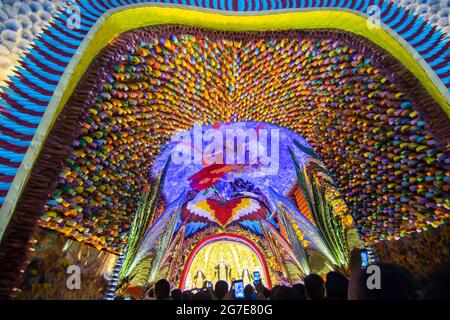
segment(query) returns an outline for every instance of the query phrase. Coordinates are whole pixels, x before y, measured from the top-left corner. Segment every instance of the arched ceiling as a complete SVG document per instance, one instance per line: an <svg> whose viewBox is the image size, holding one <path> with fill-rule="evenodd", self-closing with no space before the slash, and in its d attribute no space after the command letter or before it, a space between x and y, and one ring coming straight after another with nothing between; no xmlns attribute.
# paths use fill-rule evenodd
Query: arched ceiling
<svg viewBox="0 0 450 320"><path fill-rule="evenodd" d="M9 77L0 91L0 180L1 296L11 293L26 265L36 223L78 240L115 253L121 252L127 241L128 229L141 192L151 180L151 168L156 157L169 140L174 129L188 129L200 119L203 125L234 121L270 122L300 133L322 159L343 196L366 244L413 235L449 221L449 125L450 51L448 33L448 1L425 0L421 2L381 0L268 1L264 0L202 1L169 0L162 2L154 0L79 0L62 5L49 0L5 0L0 3L0 73ZM279 30L251 34L218 32L178 27L140 28L165 24L186 25L224 31ZM77 26L77 11L81 18Z"/></svg>
<svg viewBox="0 0 450 320"><path fill-rule="evenodd" d="M448 111L450 77L448 67L449 39L445 36L447 11L443 0L438 4L445 9L439 11L435 3L425 3L418 7L408 3L383 0L345 1L296 1L292 2L257 0L240 0L217 2L191 2L192 7L185 6L185 0L168 0L162 5L153 0L141 1L130 0L120 1L74 1L54 9L49 0L28 0L24 3L8 0L1 9L1 20L20 14L19 24L8 20L0 26L6 48L0 50L5 53L13 49L18 37L22 28L33 28L33 33L39 33L40 26L31 26L28 19L39 24L41 20L52 21L42 34L42 38L35 39L33 46L22 60L2 93L1 127L2 133L0 138L5 149L1 154L1 166L0 203L6 203L2 206L1 235L9 220L16 204L15 198L21 193L35 159L56 117L80 77L98 51L120 32L147 25L167 23L177 23L209 27L224 30L259 30L269 28L279 29L294 28L337 28L360 34L379 44L405 64L421 81L444 110ZM195 7L222 10L209 13L194 11ZM283 20L270 15L273 9L282 10ZM252 12L242 17L238 12ZM42 118L45 109L48 114ZM41 130L36 130L40 122ZM54 13L53 20L49 12ZM85 49L93 49L88 53Z"/></svg>
<svg viewBox="0 0 450 320"><path fill-rule="evenodd" d="M405 90L406 84L419 88L411 75L383 51L357 36L336 30L241 33L216 32L177 26L165 26L132 31L119 37L97 58L62 112L36 165L28 189L40 181L53 181L51 174L59 177L48 201L38 193L24 193L21 208L38 203L47 202L40 224L86 242L96 244L115 252L121 251L126 241L126 235L141 191L151 174L150 169L157 155L176 129L188 129L196 123L211 124L218 122L243 121L270 122L300 133L322 158L343 195L364 239L369 242L396 237L441 223L448 219L447 161L448 151L442 143L447 138L445 121L435 121L435 116L442 110L421 91ZM55 154L50 160L45 154Z"/></svg>

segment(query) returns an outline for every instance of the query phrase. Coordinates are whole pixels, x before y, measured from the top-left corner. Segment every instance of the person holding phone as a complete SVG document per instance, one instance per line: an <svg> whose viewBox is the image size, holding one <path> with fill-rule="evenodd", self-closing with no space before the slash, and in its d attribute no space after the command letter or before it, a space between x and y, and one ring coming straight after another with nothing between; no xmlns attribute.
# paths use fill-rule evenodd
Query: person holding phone
<svg viewBox="0 0 450 320"><path fill-rule="evenodd" d="M254 278L253 282L255 287L261 282L261 278L260 273L259 271L254 271L253 274L253 280Z"/></svg>
<svg viewBox="0 0 450 320"><path fill-rule="evenodd" d="M202 291L206 293L212 300L216 300L216 296L214 291L212 283L209 281L205 280L203 283L203 285L200 291Z"/></svg>
<svg viewBox="0 0 450 320"><path fill-rule="evenodd" d="M359 283L361 280L360 274L361 275L362 264L361 259L361 249L354 248L350 254L349 265L350 276L349 280L348 293L348 300L357 300Z"/></svg>
<svg viewBox="0 0 450 320"><path fill-rule="evenodd" d="M361 269L367 269L369 263L369 259L367 250L366 249L362 249L360 250L361 264Z"/></svg>
<svg viewBox="0 0 450 320"><path fill-rule="evenodd" d="M243 280L234 280L232 284L233 298L238 300L243 299L244 299L245 295L244 294L244 284Z"/></svg>

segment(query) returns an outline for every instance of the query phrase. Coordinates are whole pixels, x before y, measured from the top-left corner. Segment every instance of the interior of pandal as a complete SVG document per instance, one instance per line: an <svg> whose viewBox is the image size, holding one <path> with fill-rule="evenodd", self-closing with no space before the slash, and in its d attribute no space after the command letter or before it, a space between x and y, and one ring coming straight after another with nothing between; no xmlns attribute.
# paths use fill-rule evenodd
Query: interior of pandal
<svg viewBox="0 0 450 320"><path fill-rule="evenodd" d="M67 31L57 16L38 40L2 93L2 102L9 104L1 113L2 214L7 214L8 194L17 192L1 245L1 296L22 299L101 299L118 293L108 292L108 284L120 285L137 298L154 281L163 278L183 290L198 287L205 281L241 279L252 284L254 271L259 271L265 286L297 282L312 272L323 275L333 269L347 274L351 249L366 247L373 262L392 262L407 267L421 277L428 275L434 267L448 259L449 211L448 104L444 93L439 100L405 63L366 37L342 29L317 27L304 30L224 30L172 23L135 27L117 34L98 52L93 52L89 67L65 87L54 88L76 48L69 40L82 40L89 23L96 20L88 13L80 31ZM20 190L11 187L21 172L12 153L25 154L29 144L19 143L34 136L39 124L46 123L49 130ZM82 269L84 290L66 290L67 269L74 264ZM66 96L52 121L37 104L48 105L51 96ZM58 53L56 30L65 33ZM100 0L95 11L101 11L106 2ZM445 63L449 54L437 52ZM56 48L53 56L45 46ZM16 171L4 171L12 164ZM48 79L48 87L38 84ZM82 11L89 6L82 1ZM240 163L237 154L245 155Z"/></svg>

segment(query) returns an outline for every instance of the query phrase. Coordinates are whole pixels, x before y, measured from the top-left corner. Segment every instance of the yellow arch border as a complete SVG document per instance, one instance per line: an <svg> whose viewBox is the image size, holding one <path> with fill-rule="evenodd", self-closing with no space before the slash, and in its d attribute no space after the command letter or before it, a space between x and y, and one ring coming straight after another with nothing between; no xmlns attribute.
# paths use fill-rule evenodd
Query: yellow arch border
<svg viewBox="0 0 450 320"><path fill-rule="evenodd" d="M134 29L147 26L166 24L177 24L209 29L228 31L256 31L304 29L339 29L359 35L371 41L381 47L392 55L405 66L419 80L434 99L450 117L450 110L448 92L446 88L424 60L405 40L398 36L387 26L377 27L366 18L362 13L344 9L330 9L286 10L270 11L256 15L249 13L226 12L222 11L201 9L187 6L181 6L150 4L124 6L107 11L100 17L84 39L65 71L54 93L12 184L0 211L0 241L14 211L20 196L25 186L34 163L50 131L58 116L92 61L98 53L121 33Z"/></svg>

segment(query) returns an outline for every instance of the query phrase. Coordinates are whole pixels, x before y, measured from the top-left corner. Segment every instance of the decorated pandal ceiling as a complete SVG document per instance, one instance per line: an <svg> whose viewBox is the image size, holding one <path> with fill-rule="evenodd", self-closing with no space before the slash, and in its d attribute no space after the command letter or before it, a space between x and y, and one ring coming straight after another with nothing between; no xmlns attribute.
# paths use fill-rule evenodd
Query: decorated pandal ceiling
<svg viewBox="0 0 450 320"><path fill-rule="evenodd" d="M261 251L274 280L292 280L318 269L307 260L317 253L323 265L345 269L349 254L348 234L356 228L360 238L366 245L401 239L448 223L450 200L448 185L448 117L442 107L447 102L435 92L429 93L404 64L370 41L353 33L335 29L259 31L219 31L179 25L160 25L151 27L141 27L115 35L98 54L63 107L36 162L16 210L40 216L38 224L42 230L52 230L70 239L117 255L125 254L120 279L133 276L136 287L163 276L178 284L189 252L205 237L230 233L251 239ZM1 95L10 106L1 111L6 153L2 151L2 163L1 202L5 199L26 149L45 108L24 108L19 105L30 97L25 81L48 76L53 81L63 64L50 58L41 77L36 74L37 61L28 59L24 63L24 77ZM187 287L196 286L194 277L201 272L214 281L214 265L223 260L234 270L261 270L261 261L249 247L235 242L214 242L201 248L186 273ZM249 163L230 163L225 156L227 130L252 132L248 145L258 145L268 160ZM447 79L438 55L445 46L426 47L422 39L416 46L421 46L440 79ZM50 83L32 100L37 103L48 98ZM208 137L208 132L223 137L221 143ZM63 37L83 38L68 31ZM15 103L13 97L16 91L22 93ZM28 114L17 121L18 111ZM247 145L238 143L235 152ZM445 32L449 27L438 22ZM57 18L54 26L62 28Z"/></svg>
<svg viewBox="0 0 450 320"><path fill-rule="evenodd" d="M437 226L448 218L446 211L449 197L444 189L446 152L437 135L429 127L414 95L392 81L390 67L396 68L395 77L412 78L377 48L358 37L337 31L234 33L216 32L182 27L166 26L133 31L123 35L108 47L97 60L109 63L99 63L80 84L80 92L89 88L99 88L96 95L73 97L66 106L66 112L82 112L82 120L77 127L77 134L71 142L73 148L58 176L58 185L48 201L40 225L115 252L120 252L125 246L127 234L141 192L154 172L150 169L156 157L176 129L188 129L195 124L211 125L239 121L251 121L255 123L273 123L299 133L321 157L344 196L350 211L357 221L363 239L368 242L401 237L410 232ZM170 168L165 191L169 201L178 195L180 186L187 183L186 177L178 177ZM430 100L425 100L430 112L434 106ZM277 188L280 193L288 191L285 185ZM293 182L292 176L277 183ZM289 158L284 149L282 159Z"/></svg>

